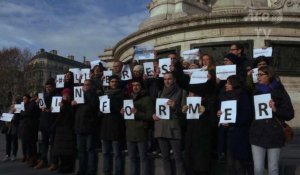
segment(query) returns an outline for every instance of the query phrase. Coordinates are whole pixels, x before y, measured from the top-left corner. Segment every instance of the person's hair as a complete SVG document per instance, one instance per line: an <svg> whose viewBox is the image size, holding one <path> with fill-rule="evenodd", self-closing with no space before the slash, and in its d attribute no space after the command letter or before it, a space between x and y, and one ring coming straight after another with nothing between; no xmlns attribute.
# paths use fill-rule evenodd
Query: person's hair
<svg viewBox="0 0 300 175"><path fill-rule="evenodd" d="M244 46L240 43L234 43L232 44L231 45L231 46L235 45L238 50L241 50L241 54L245 53L244 52Z"/></svg>
<svg viewBox="0 0 300 175"><path fill-rule="evenodd" d="M51 77L46 81L45 86L47 85L51 85L51 86L55 87L55 79Z"/></svg>
<svg viewBox="0 0 300 175"><path fill-rule="evenodd" d="M215 60L214 59L211 55L207 54L203 54L203 56L202 54L200 58L201 64L202 67L203 65L203 58L204 56L208 56L210 62L208 66L208 69L211 69L215 67Z"/></svg>
<svg viewBox="0 0 300 175"><path fill-rule="evenodd" d="M264 63L265 61L268 66L269 64L269 59L267 57L263 56L260 56L256 58L253 64L253 68L257 68L257 66L259 63L264 61Z"/></svg>
<svg viewBox="0 0 300 175"><path fill-rule="evenodd" d="M227 80L228 81L229 81L233 88L233 89L237 89L241 88L241 86L239 78L237 75L232 75L228 77Z"/></svg>
<svg viewBox="0 0 300 175"><path fill-rule="evenodd" d="M269 66L263 66L259 68L258 71L260 71L268 75L269 77L269 81L272 82L275 78L276 80L276 75L273 69Z"/></svg>
<svg viewBox="0 0 300 175"><path fill-rule="evenodd" d="M120 79L119 76L115 75L110 76L108 79L109 79L109 83L112 79L116 79L119 83Z"/></svg>
<svg viewBox="0 0 300 175"><path fill-rule="evenodd" d="M31 96L28 94L25 94L22 96L28 98L29 101L31 99Z"/></svg>

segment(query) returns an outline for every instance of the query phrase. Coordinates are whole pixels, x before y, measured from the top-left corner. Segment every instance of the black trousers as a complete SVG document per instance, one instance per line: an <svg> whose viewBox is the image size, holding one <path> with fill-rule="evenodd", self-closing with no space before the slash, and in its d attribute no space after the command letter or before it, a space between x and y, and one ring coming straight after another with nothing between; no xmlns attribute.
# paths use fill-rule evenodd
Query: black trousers
<svg viewBox="0 0 300 175"><path fill-rule="evenodd" d="M7 134L5 135L6 139L6 154L9 156L11 156L11 151L12 153L15 157L18 151L18 139L17 135L13 135Z"/></svg>

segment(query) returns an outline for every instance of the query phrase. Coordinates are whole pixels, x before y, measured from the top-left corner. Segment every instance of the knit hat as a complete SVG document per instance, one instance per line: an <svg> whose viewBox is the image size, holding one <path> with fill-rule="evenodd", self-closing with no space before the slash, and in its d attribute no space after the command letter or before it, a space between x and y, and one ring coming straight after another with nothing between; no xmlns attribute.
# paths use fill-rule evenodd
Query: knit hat
<svg viewBox="0 0 300 175"><path fill-rule="evenodd" d="M231 53L227 54L224 58L226 58L230 60L233 64L237 64L238 63L238 59L239 59L237 55Z"/></svg>

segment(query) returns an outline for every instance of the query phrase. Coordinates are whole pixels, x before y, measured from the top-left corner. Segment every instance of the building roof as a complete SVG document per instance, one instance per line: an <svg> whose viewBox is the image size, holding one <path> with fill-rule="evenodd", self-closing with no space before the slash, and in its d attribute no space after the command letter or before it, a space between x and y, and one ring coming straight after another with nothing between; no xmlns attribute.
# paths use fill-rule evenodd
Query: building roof
<svg viewBox="0 0 300 175"><path fill-rule="evenodd" d="M64 57L54 54L44 51L43 51L39 53L34 56L31 60L32 61L36 59L43 58L44 58L57 62L80 68L84 67L88 67L85 64L71 59Z"/></svg>

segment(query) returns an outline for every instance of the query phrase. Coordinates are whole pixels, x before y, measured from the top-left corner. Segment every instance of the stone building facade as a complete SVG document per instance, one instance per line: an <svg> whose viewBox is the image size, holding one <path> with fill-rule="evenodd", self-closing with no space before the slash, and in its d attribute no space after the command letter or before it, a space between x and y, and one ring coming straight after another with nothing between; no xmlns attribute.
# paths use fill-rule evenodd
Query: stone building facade
<svg viewBox="0 0 300 175"><path fill-rule="evenodd" d="M230 44L237 42L244 43L246 54L252 58L252 49L268 46L272 46L274 50L272 63L280 75L282 80L292 99L296 112L296 118L291 122L292 126L300 127L300 106L300 80L300 22L300 0L152 0L148 6L150 17L141 24L138 30L120 41L113 48L105 50L104 54L99 57L103 60L111 61L111 57L124 61L131 59L133 55L133 46L140 44L152 44L159 55L163 55L168 52L173 51L179 52L199 47L202 52L211 54L217 60L221 60L226 52L228 52Z"/></svg>
<svg viewBox="0 0 300 175"><path fill-rule="evenodd" d="M40 49L37 53L30 61L28 64L26 71L26 76L27 84L28 90L29 88L31 92L39 92L43 90L44 84L50 77L55 78L57 74L63 74L71 68L83 68L87 67L87 65L83 63L74 60L74 56L71 55L67 57L69 58L63 57L58 55L56 50L53 50L47 53L44 49Z"/></svg>

